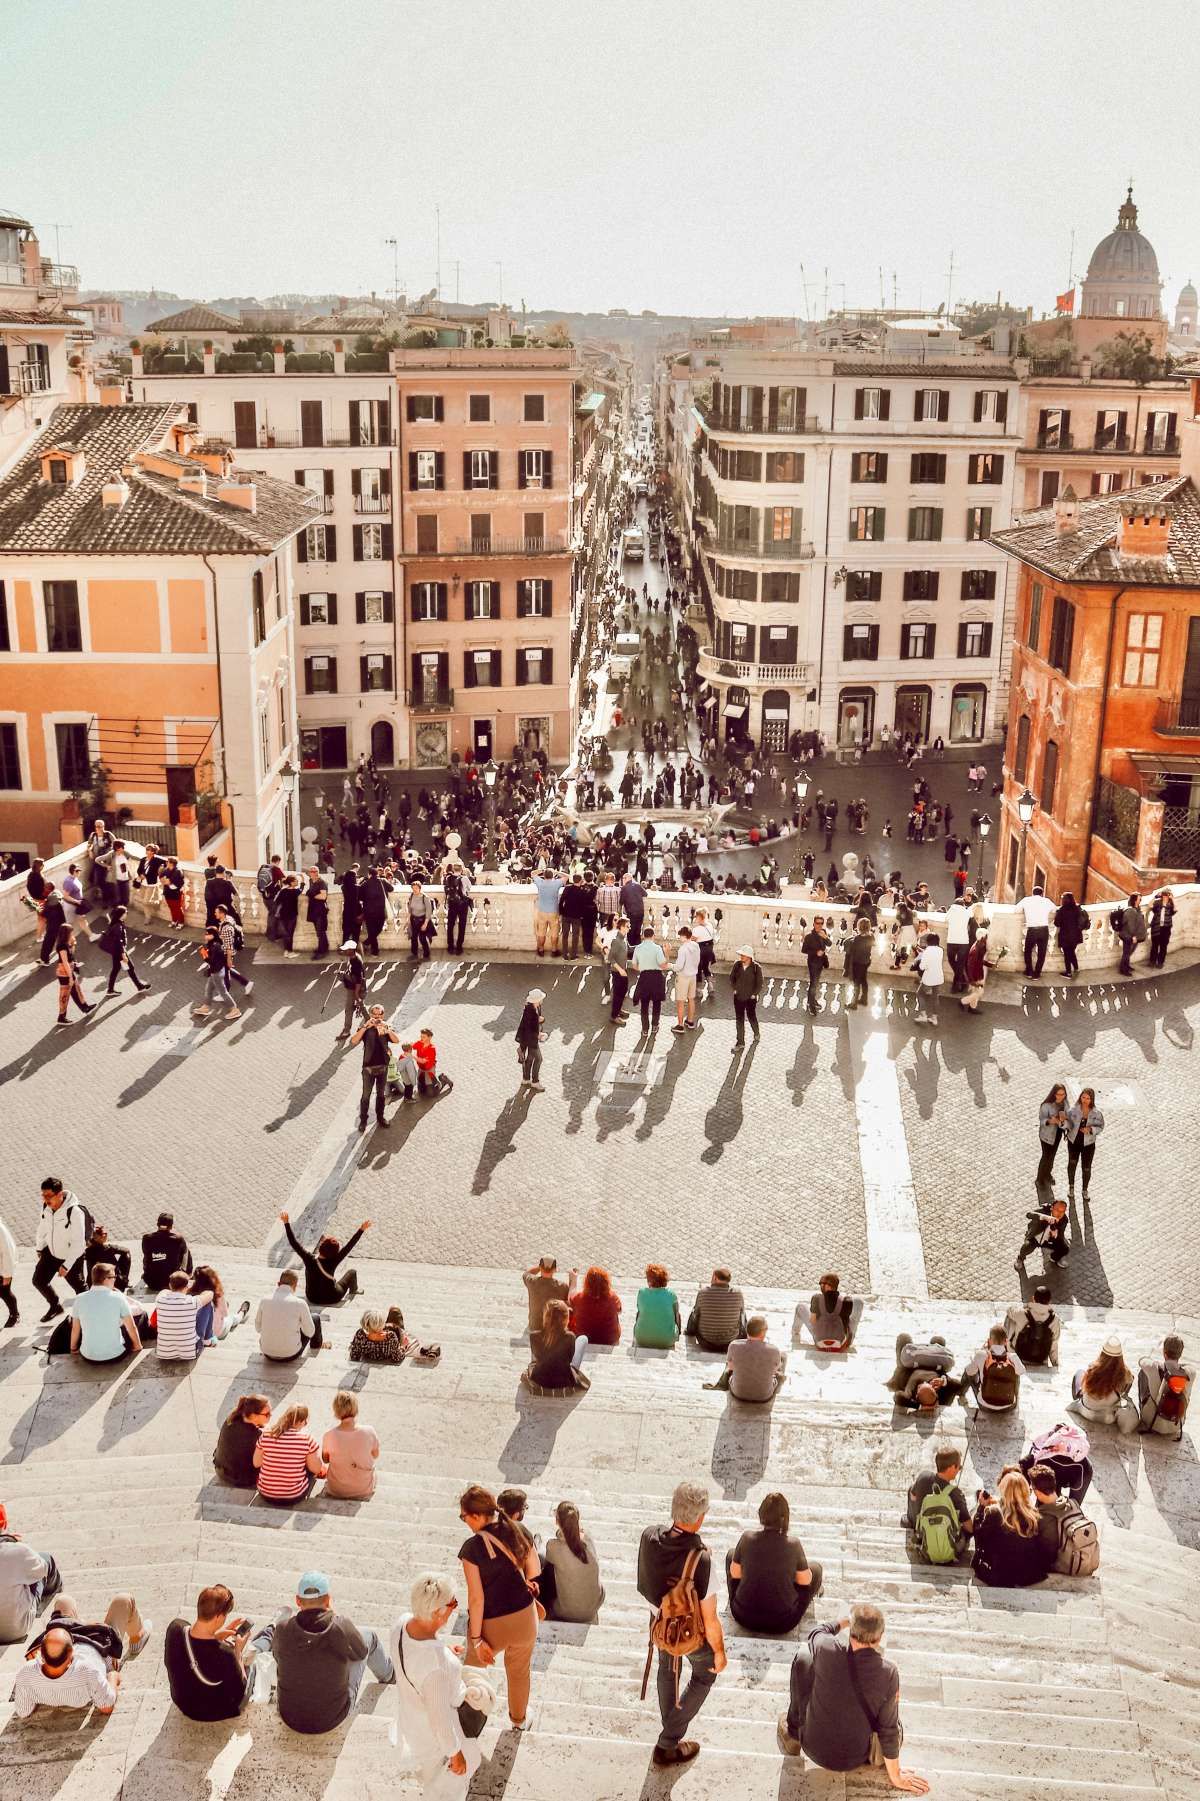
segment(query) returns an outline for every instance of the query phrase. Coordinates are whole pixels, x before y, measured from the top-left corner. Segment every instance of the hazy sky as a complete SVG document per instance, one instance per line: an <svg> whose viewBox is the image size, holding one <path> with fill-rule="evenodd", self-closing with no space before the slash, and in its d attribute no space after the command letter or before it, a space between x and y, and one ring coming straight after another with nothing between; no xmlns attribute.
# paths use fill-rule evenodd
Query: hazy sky
<svg viewBox="0 0 1200 1801"><path fill-rule="evenodd" d="M1200 192L1192 146L1200 50L1177 5L1082 3L793 0L594 0L500 5L444 0L0 0L0 201L31 219L89 286L157 287L195 295L390 290L396 237L401 284L414 294L435 280L435 206L441 206L442 293L473 300L497 294L529 306L732 313L805 311L820 310L827 277L829 302L871 305L896 274L901 304L945 299L952 250L955 298L1003 295L1043 310L1066 281L1071 227L1076 229L1076 272L1115 218L1130 173L1144 229L1156 247L1170 307L1183 280L1200 276Z"/></svg>

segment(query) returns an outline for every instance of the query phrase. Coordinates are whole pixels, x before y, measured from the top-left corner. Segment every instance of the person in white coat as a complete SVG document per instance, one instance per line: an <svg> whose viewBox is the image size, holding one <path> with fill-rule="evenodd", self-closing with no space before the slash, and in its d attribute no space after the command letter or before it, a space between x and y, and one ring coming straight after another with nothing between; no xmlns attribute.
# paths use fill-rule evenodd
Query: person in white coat
<svg viewBox="0 0 1200 1801"><path fill-rule="evenodd" d="M88 1284L73 1274L86 1246L88 1227L86 1213L73 1191L67 1190L59 1177L45 1177L41 1185L42 1203L35 1240L38 1259L32 1277L33 1286L47 1301L48 1309L41 1323L46 1323L65 1311L52 1284L55 1277L65 1279L77 1294Z"/></svg>
<svg viewBox="0 0 1200 1801"><path fill-rule="evenodd" d="M468 1688L460 1662L462 1646L449 1647L437 1637L459 1608L453 1584L432 1571L419 1576L410 1591L411 1613L401 1615L392 1629L390 1650L396 1677L398 1715L390 1736L401 1754L403 1768L416 1770L422 1785L421 1795L441 1801L461 1801L481 1760L480 1741L463 1733L458 1709L465 1698L489 1703L480 1711L489 1712L492 1691L474 1675Z"/></svg>
<svg viewBox="0 0 1200 1801"><path fill-rule="evenodd" d="M16 1247L11 1232L2 1218L0 1218L0 1298L6 1306L8 1315L5 1325L10 1327L19 1323L19 1311L13 1286L16 1262Z"/></svg>

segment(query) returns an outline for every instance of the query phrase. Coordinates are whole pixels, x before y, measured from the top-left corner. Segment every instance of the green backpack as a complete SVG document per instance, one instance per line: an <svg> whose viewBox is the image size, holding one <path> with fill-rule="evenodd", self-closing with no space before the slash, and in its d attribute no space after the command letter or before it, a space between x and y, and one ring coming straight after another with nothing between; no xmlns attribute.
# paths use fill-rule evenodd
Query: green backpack
<svg viewBox="0 0 1200 1801"><path fill-rule="evenodd" d="M952 1564L956 1561L961 1532L961 1526L957 1510L947 1488L934 1488L923 1498L918 1511L914 1529L918 1547L925 1560L931 1564L940 1565Z"/></svg>

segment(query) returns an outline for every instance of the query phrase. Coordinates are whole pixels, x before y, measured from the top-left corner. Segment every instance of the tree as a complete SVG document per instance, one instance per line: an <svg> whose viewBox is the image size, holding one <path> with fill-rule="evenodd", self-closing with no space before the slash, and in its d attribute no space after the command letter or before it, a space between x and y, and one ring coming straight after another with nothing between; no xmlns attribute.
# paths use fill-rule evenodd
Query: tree
<svg viewBox="0 0 1200 1801"><path fill-rule="evenodd" d="M1130 379L1142 382L1162 376L1166 371L1165 360L1157 356L1149 336L1142 330L1120 331L1114 337L1098 345L1094 353L1095 373L1119 379Z"/></svg>

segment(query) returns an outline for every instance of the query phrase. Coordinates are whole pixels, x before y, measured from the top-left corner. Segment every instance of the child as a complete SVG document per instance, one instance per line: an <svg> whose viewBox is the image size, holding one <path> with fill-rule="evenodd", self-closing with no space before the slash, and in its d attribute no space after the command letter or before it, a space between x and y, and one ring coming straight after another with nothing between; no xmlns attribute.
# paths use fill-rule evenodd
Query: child
<svg viewBox="0 0 1200 1801"><path fill-rule="evenodd" d="M450 1079L437 1071L437 1054L431 1028L420 1028L419 1038L413 1049L418 1070L418 1091L425 1094L427 1081L432 1093L449 1092L453 1085Z"/></svg>
<svg viewBox="0 0 1200 1801"><path fill-rule="evenodd" d="M882 834L885 839L890 839L892 836L892 823L890 818L886 818L884 822L882 830Z"/></svg>
<svg viewBox="0 0 1200 1801"><path fill-rule="evenodd" d="M403 1100L411 1102L414 1098L414 1091L418 1078L418 1069L412 1042L404 1042L401 1046L401 1056L392 1058L388 1074L388 1085L390 1096L399 1099L403 1090Z"/></svg>

